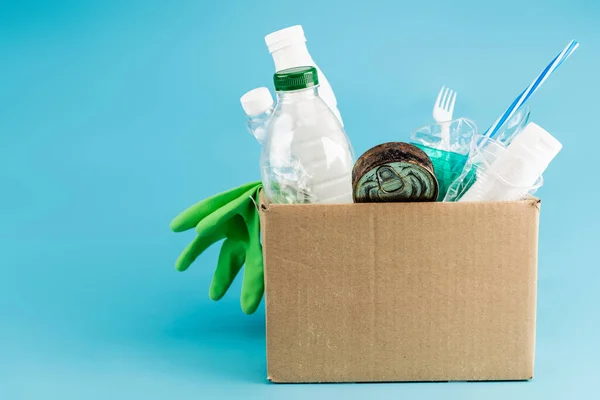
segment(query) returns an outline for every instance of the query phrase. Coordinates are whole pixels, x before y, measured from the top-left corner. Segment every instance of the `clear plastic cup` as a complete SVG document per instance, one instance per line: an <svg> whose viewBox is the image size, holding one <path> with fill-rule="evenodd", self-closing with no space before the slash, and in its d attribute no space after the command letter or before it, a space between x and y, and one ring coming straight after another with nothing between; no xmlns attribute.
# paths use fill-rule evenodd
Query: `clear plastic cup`
<svg viewBox="0 0 600 400"><path fill-rule="evenodd" d="M511 152L507 148L502 142L482 136L476 136L469 158L461 175L451 186L443 201L507 201L524 199L535 193L543 183L542 173L536 169L529 159Z"/></svg>

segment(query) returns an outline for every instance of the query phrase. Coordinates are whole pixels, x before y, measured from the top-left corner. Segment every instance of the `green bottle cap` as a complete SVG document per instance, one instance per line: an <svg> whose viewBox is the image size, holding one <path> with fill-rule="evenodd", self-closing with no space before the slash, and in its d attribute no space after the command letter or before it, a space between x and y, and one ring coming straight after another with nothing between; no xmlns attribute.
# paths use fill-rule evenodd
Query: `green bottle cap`
<svg viewBox="0 0 600 400"><path fill-rule="evenodd" d="M276 91L290 91L303 89L319 85L318 76L316 68L312 66L306 66L302 67L295 67L279 71L274 74L274 84Z"/></svg>

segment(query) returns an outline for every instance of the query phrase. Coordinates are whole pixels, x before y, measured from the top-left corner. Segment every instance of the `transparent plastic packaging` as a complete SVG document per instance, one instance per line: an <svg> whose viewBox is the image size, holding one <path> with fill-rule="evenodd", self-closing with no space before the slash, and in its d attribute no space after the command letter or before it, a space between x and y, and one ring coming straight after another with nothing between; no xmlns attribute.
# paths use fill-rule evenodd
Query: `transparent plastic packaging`
<svg viewBox="0 0 600 400"><path fill-rule="evenodd" d="M472 139L477 133L477 125L472 121L465 118L459 118L448 122L435 123L422 127L416 130L411 134L411 138L414 143L434 149L453 152L458 154L465 155L470 151ZM446 143L443 132L446 125L448 128L448 137Z"/></svg>
<svg viewBox="0 0 600 400"><path fill-rule="evenodd" d="M478 136L475 140L459 184L450 188L443 201L507 201L524 199L535 193L543 183L542 171L532 170L530 160L509 151L505 145L499 141L482 136ZM534 181L531 185L524 185L523 181ZM529 175L529 179L523 179L525 174Z"/></svg>
<svg viewBox="0 0 600 400"><path fill-rule="evenodd" d="M352 191L351 176L354 163L354 153L347 136L338 119L328 106L318 95L318 85L299 90L285 91L277 91L277 105L267 129L267 135L261 158L261 174L265 192L271 202L278 203L352 203Z"/></svg>
<svg viewBox="0 0 600 400"><path fill-rule="evenodd" d="M487 167L487 163L492 163L494 151L500 152L507 147L510 143L523 129L529 121L530 113L530 108L527 104L518 109L512 117L503 124L496 134L494 139L490 139L483 135L474 135L470 141L469 148L466 152L462 170L459 174L456 174L456 168L453 169L455 178L451 184L447 187L446 193L442 200L446 202L452 202L459 201L479 176L483 177ZM534 193L538 187L532 188L513 188L513 192L525 189L526 193ZM459 147L461 151L465 152L464 140ZM489 144L494 145L484 153L484 147ZM499 177L499 183L504 179L501 173ZM511 180L505 182L509 187L511 184Z"/></svg>
<svg viewBox="0 0 600 400"><path fill-rule="evenodd" d="M499 129L496 135L492 138L498 142L502 143L504 146L508 146L512 141L523 129L529 122L530 118L531 110L529 105L524 105L519 108L511 118L507 120L503 126Z"/></svg>
<svg viewBox="0 0 600 400"><path fill-rule="evenodd" d="M443 200L449 187L452 182L459 177L466 163L473 139L477 133L477 128L474 122L465 118L461 118L447 122L431 124L418 129L411 134L411 143L415 145L425 152L431 159L439 186L437 202ZM447 132L447 136L443 135Z"/></svg>

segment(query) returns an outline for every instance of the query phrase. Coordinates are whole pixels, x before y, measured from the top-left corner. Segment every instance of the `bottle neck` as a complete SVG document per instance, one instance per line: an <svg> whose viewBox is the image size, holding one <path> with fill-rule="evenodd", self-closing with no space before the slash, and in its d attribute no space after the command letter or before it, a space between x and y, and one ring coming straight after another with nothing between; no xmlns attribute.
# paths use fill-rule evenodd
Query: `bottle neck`
<svg viewBox="0 0 600 400"><path fill-rule="evenodd" d="M286 103L302 101L313 99L318 97L318 85L309 88L292 91L276 91L277 99L278 103Z"/></svg>
<svg viewBox="0 0 600 400"><path fill-rule="evenodd" d="M314 63L308 51L306 44L303 42L297 42L277 50L272 53L276 71L280 71L284 69L301 66L314 66Z"/></svg>

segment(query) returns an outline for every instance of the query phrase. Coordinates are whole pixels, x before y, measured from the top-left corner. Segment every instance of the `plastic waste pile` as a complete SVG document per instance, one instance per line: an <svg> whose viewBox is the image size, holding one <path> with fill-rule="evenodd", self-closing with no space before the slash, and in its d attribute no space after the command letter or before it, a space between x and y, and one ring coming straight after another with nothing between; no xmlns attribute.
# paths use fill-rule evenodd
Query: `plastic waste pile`
<svg viewBox="0 0 600 400"><path fill-rule="evenodd" d="M517 201L532 195L543 185L542 175L562 147L559 141L538 124L530 121L530 109L526 102L553 72L576 50L578 43L572 40L550 63L485 132L481 133L471 118L453 118L458 93L443 86L434 104L433 121L417 129L410 135L410 142L393 142L378 144L361 155L356 161L334 93L326 77L310 55L302 26L293 26L267 35L264 39L274 63L273 85L276 95L275 100L267 86L255 88L241 96L240 101L247 118L247 129L262 146L259 165L261 181L240 186L202 201L180 214L170 225L175 232L196 228L197 237L183 252L177 262L177 270L186 270L200 254L215 242L224 239L209 296L216 300L223 296L240 270L245 265L241 301L243 312L253 313L261 301L263 290L263 271L259 221L257 207L260 191L270 203L291 204L385 202L428 202Z"/></svg>

